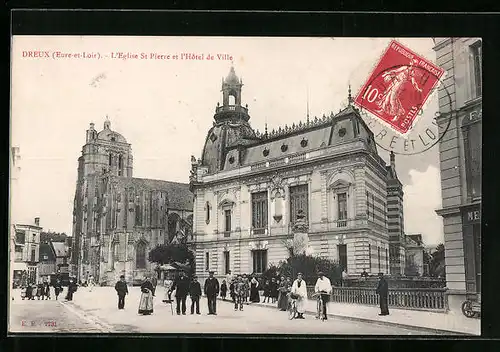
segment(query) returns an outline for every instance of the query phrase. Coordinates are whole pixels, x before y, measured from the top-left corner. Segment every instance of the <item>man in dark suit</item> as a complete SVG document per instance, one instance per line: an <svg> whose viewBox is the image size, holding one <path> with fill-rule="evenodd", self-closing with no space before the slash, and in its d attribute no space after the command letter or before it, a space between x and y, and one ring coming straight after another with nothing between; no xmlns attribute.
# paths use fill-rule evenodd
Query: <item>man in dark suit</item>
<svg viewBox="0 0 500 352"><path fill-rule="evenodd" d="M381 311L380 315L382 316L389 315L388 304L388 284L386 279L385 278L383 273L379 273L379 282L377 287L376 292L379 296L380 307Z"/></svg>
<svg viewBox="0 0 500 352"><path fill-rule="evenodd" d="M194 314L195 306L196 308L196 314L200 315L199 303L202 292L201 290L201 286L197 279L197 276L194 276L192 282L191 282L189 291L191 299L191 314Z"/></svg>
<svg viewBox="0 0 500 352"><path fill-rule="evenodd" d="M207 297L208 303L208 308L209 312L208 315L216 315L216 302L217 296L219 292L219 284L218 280L214 277L214 272L210 270L209 275L209 276L206 280L204 286L204 292Z"/></svg>
<svg viewBox="0 0 500 352"><path fill-rule="evenodd" d="M186 299L189 292L190 281L183 271L181 271L178 276L174 282L169 292L176 291L175 295L176 299L176 309L177 315L181 315L181 309L183 315L186 315Z"/></svg>
<svg viewBox="0 0 500 352"><path fill-rule="evenodd" d="M118 297L118 309L124 309L125 301L125 297L128 293L128 289L127 284L125 280L125 276L121 275L119 280L115 285L115 289L117 293Z"/></svg>

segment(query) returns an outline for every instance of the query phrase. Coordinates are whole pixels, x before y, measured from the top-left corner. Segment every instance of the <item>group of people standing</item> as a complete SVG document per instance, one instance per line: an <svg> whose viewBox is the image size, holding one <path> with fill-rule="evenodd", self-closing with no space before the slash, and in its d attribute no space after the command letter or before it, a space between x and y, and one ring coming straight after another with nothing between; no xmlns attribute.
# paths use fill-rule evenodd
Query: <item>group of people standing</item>
<svg viewBox="0 0 500 352"><path fill-rule="evenodd" d="M62 281L58 278L52 284L47 280L40 280L38 284L32 283L28 283L23 289L21 297L28 300L35 300L35 296L39 300L51 300L51 286L54 288L55 298L57 301L59 296L63 291ZM68 284L67 294L65 298L66 300L70 301L73 299L73 295L77 290L77 285L75 279L71 278Z"/></svg>

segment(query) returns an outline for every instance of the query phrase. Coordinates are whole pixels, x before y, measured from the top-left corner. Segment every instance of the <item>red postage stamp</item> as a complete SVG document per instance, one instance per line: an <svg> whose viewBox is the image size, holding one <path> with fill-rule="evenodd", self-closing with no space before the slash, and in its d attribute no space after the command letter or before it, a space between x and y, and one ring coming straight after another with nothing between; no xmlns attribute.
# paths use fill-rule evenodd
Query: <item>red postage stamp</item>
<svg viewBox="0 0 500 352"><path fill-rule="evenodd" d="M355 99L355 104L376 116L398 132L404 135L410 130L425 103L443 75L445 71L394 40L393 39L375 68Z"/></svg>

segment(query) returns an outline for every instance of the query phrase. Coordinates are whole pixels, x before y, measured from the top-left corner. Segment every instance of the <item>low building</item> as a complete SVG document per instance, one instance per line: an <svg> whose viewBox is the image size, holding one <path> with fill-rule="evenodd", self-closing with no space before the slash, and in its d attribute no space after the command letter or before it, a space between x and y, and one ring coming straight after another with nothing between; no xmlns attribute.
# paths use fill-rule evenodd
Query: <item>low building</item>
<svg viewBox="0 0 500 352"><path fill-rule="evenodd" d="M406 244L405 248L406 262L406 272L407 276L428 276L428 268L425 264L425 255L426 249L423 243L421 234L416 234L414 235L406 235Z"/></svg>
<svg viewBox="0 0 500 352"><path fill-rule="evenodd" d="M12 233L11 236L12 246L14 247L14 251L10 253L11 257L11 281L14 285L18 285L21 281L36 282L39 280L39 276L37 266L39 261L40 239L40 233L42 229L39 225L39 218L35 218L34 224L14 224L11 229Z"/></svg>

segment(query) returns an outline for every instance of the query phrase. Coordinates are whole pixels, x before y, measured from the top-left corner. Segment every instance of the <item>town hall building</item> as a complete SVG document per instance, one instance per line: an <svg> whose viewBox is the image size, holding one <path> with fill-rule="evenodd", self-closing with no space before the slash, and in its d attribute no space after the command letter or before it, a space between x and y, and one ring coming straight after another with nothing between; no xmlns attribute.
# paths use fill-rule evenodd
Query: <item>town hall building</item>
<svg viewBox="0 0 500 352"><path fill-rule="evenodd" d="M147 260L149 251L157 245L177 241L184 241L187 236L191 236L192 224L193 197L188 184L133 177L133 159L131 146L122 135L111 129L110 121L106 118L103 131L97 132L92 122L86 133L86 143L78 160L78 174L73 213L73 229L72 266L78 279L84 281L91 274L100 285L113 285L123 273L128 283L139 284L145 275L152 275L155 266Z"/></svg>
<svg viewBox="0 0 500 352"><path fill-rule="evenodd" d="M203 280L212 269L219 277L228 273L261 273L272 263L276 264L289 256L285 242L293 236L293 227L299 212L305 215L310 246L315 255L335 260L351 275L358 275L364 270L371 274L389 273L389 236L387 220L387 205L389 180L396 178L394 157L388 167L379 155L374 136L354 106L349 91L349 105L339 113L307 120L267 133L259 134L251 127L248 105L242 106L242 83L231 66L230 74L222 81L222 105L218 103L215 112L213 125L208 132L200 160L192 156L191 189L194 194L194 207L193 238L188 239L196 253L196 273Z"/></svg>

